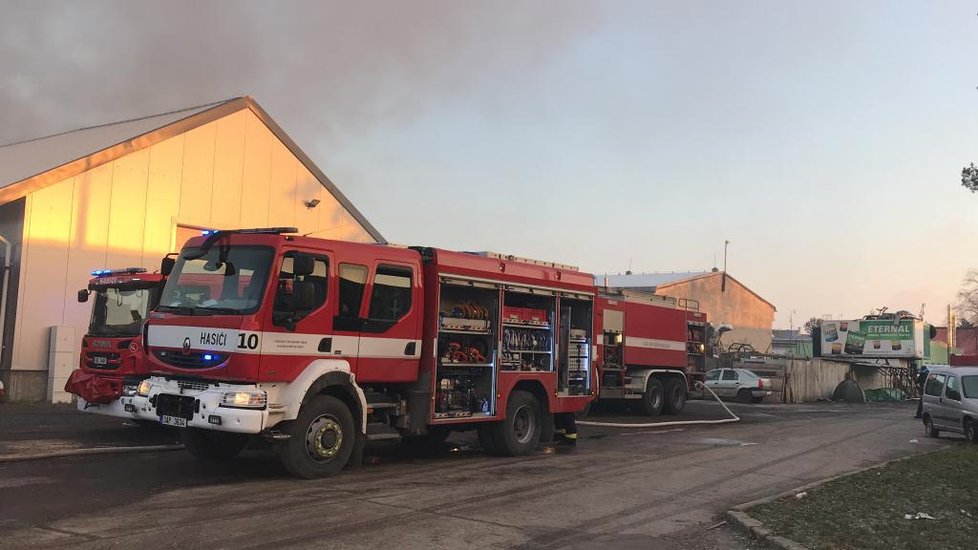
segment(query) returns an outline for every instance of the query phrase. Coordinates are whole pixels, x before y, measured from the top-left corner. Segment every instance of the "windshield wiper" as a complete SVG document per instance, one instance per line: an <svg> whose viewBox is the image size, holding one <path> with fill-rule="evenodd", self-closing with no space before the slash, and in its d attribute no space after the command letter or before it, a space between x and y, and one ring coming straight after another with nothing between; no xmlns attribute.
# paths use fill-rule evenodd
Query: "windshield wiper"
<svg viewBox="0 0 978 550"><path fill-rule="evenodd" d="M158 311L170 312L179 314L184 315L194 315L195 308L191 306L179 306L159 305L157 308Z"/></svg>
<svg viewBox="0 0 978 550"><path fill-rule="evenodd" d="M200 306L196 308L195 307L195 311L206 311L216 313L233 314L240 314L240 310L235 308L215 306Z"/></svg>
<svg viewBox="0 0 978 550"><path fill-rule="evenodd" d="M121 327L108 325L103 325L98 327L90 327L89 332L94 335L107 336L125 336L132 335L130 330L125 327ZM138 330L137 332L134 334L138 334Z"/></svg>

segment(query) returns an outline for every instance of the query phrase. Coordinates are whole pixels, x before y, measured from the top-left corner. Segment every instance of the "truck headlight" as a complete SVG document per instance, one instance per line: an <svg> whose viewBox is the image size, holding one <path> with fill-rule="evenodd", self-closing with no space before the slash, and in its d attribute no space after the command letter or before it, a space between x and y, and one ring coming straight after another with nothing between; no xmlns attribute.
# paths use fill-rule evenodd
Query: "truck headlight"
<svg viewBox="0 0 978 550"><path fill-rule="evenodd" d="M138 395L144 397L148 395L152 386L148 378L145 380L141 381L137 389Z"/></svg>
<svg viewBox="0 0 978 550"><path fill-rule="evenodd" d="M222 397L221 402L221 406L243 408L265 408L267 401L267 396L264 390L248 390L246 391L241 391L225 392Z"/></svg>

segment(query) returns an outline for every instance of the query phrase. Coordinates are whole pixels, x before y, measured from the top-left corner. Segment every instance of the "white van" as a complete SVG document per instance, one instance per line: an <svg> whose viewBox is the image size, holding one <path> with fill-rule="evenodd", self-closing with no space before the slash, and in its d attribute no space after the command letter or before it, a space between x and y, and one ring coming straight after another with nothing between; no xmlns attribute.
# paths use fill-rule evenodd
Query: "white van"
<svg viewBox="0 0 978 550"><path fill-rule="evenodd" d="M923 394L923 420L926 436L931 437L938 437L941 431L963 433L970 441L978 443L978 367L936 367L930 367Z"/></svg>

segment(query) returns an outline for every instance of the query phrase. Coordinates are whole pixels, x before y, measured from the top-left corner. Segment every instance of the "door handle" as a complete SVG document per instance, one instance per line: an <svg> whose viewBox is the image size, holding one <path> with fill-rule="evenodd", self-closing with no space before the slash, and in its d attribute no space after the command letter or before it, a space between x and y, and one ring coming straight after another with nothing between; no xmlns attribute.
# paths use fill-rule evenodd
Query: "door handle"
<svg viewBox="0 0 978 550"><path fill-rule="evenodd" d="M332 340L331 336L326 338L322 338L319 343L318 348L318 352L328 352L332 351Z"/></svg>
<svg viewBox="0 0 978 550"><path fill-rule="evenodd" d="M416 351L416 342L412 341L413 342L410 342L405 346L404 355L408 355L411 356L415 355Z"/></svg>

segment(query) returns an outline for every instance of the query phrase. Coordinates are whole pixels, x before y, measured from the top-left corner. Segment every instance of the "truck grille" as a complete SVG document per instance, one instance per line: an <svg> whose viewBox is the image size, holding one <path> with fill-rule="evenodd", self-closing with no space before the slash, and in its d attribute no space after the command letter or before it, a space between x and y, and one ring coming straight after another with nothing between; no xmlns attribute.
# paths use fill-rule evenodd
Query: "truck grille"
<svg viewBox="0 0 978 550"><path fill-rule="evenodd" d="M206 391L210 386L210 384L203 382L184 380L178 380L178 385L181 390Z"/></svg>
<svg viewBox="0 0 978 550"><path fill-rule="evenodd" d="M211 368L219 366L227 360L228 355L209 352L192 351L185 354L181 351L173 350L154 350L153 355L161 361L172 366L185 369L198 369Z"/></svg>

